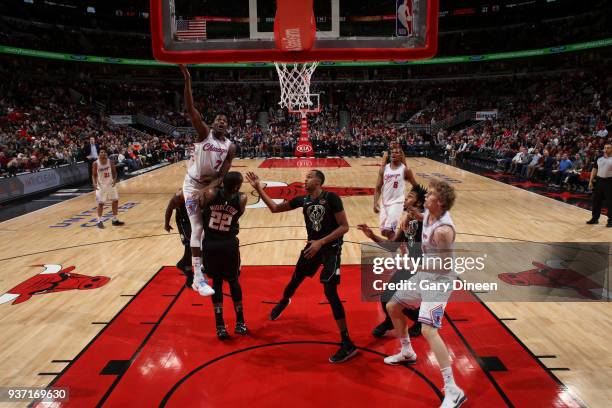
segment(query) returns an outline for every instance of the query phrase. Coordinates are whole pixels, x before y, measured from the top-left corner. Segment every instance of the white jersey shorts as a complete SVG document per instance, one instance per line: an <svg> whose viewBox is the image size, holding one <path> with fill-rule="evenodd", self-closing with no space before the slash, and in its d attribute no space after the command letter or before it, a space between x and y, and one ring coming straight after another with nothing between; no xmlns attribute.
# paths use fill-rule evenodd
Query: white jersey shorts
<svg viewBox="0 0 612 408"><path fill-rule="evenodd" d="M200 213L200 208L199 201L193 198L195 193L199 190L203 189L208 185L199 182L195 180L188 174L185 175L183 186L183 193L185 200L185 205L189 216L195 215Z"/></svg>
<svg viewBox="0 0 612 408"><path fill-rule="evenodd" d="M108 201L118 201L118 194L117 190L115 186L99 186L96 192L96 200L98 204L102 204Z"/></svg>
<svg viewBox="0 0 612 408"><path fill-rule="evenodd" d="M380 231L387 230L395 231L399 224L400 220L403 210L403 202L389 205L381 205L379 215Z"/></svg>
<svg viewBox="0 0 612 408"><path fill-rule="evenodd" d="M415 290L397 290L393 296L393 300L406 307L418 307L420 299L420 308L418 321L436 328L440 328L442 323L445 307L452 292L452 283L454 279L449 276L436 273L424 272L417 272L415 276L409 280L414 283ZM430 289L429 285L433 283L439 284L444 282L450 284L449 290Z"/></svg>

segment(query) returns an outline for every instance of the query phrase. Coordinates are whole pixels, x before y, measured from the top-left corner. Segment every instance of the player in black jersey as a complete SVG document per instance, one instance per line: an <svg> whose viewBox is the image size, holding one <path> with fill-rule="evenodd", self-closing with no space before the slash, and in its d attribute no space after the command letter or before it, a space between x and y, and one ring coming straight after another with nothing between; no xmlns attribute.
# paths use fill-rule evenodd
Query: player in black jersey
<svg viewBox="0 0 612 408"><path fill-rule="evenodd" d="M186 275L186 287L191 288L193 281L193 271L191 265L191 252L190 245L191 227L185 206L185 202L182 189L179 189L173 197L169 200L165 213L165 221L164 228L168 233L173 229L170 223L172 213L176 210L175 220L181 241L184 246L184 253L182 259L175 265Z"/></svg>
<svg viewBox="0 0 612 408"><path fill-rule="evenodd" d="M203 265L205 274L213 280L213 288L215 292L212 296L216 325L216 332L219 339L225 339L229 337L223 317L223 294L222 289L223 281L228 281L236 315L235 334L247 335L247 329L244 319L242 299L242 290L239 282L240 262L239 241L237 237L239 230L239 219L245 211L248 196L239 192L243 182L243 176L238 172L228 172L223 179L223 187L203 191L200 202L203 213L204 227L204 238L202 243Z"/></svg>
<svg viewBox="0 0 612 408"><path fill-rule="evenodd" d="M420 213L424 212L424 205L427 189L420 185L414 186L406 197L404 204L404 213L394 236L388 240L378 236L365 224L358 225L358 229L364 233L369 238L378 243L391 242L405 242L408 246L408 252L414 243L420 243L423 223L414 216L413 212L416 211ZM386 319L372 330L372 336L379 338L384 336L387 331L393 329L393 324L386 307L386 305L393 295L395 291L386 290L381 296L380 301ZM421 323L417 322L419 310L404 308L403 313L416 323L409 328L409 333L412 338L421 335ZM410 279L413 275L402 271L398 271L391 277L390 282L395 283L405 279Z"/></svg>
<svg viewBox="0 0 612 408"><path fill-rule="evenodd" d="M345 312L337 291L337 286L340 282L340 273L342 238L349 229L348 223L341 199L337 194L323 190L322 186L325 178L322 172L318 170L312 170L306 175L305 188L308 194L279 204L275 203L266 193L260 183L259 177L251 172L247 173L247 179L273 213L289 211L298 208L302 208L307 230L308 242L306 246L302 251L291 280L284 290L283 296L279 303L271 310L270 320L276 320L287 306L296 290L306 277L313 277L321 265L320 281L323 285L325 295L331 305L332 311L340 332L342 341L340 349L328 359L334 364L345 361L357 354L357 349L351 341L346 324Z"/></svg>

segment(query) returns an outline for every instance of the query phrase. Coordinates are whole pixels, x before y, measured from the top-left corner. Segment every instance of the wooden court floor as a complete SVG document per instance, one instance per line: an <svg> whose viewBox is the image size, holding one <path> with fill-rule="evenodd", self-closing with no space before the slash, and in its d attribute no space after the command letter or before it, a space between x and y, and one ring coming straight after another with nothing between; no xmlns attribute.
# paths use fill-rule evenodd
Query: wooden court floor
<svg viewBox="0 0 612 408"><path fill-rule="evenodd" d="M173 266L183 254L177 233L168 234L163 229L163 213L169 198L181 186L185 171L184 161L119 183L121 216L127 225L100 230L94 227L94 194L90 193L0 224L0 366L0 386L45 386L54 380L153 277L164 266ZM457 229L459 242L611 242L612 232L601 225L592 227L584 224L590 215L588 211L427 159L410 159L408 163L421 183L426 184L429 178L445 178L456 187L458 198L452 213ZM609 385L612 378L612 342L608 333L612 332L612 310L609 303L557 303L493 302L486 305L534 356L544 356L540 360L565 386L566 393L587 406L607 407L612 396ZM249 194L250 207L242 218L240 235L242 264L246 266L293 265L306 237L301 211L273 215L266 208L258 208L258 198L246 182L242 189ZM348 167L325 167L326 185L341 189L351 229L345 238L343 265L355 265L360 263L360 247L356 243L365 239L355 226L361 223L377 226L377 215L372 212L371 188L375 185L379 159L346 159ZM295 194L295 183L302 182L309 167L288 168L274 166L260 167L262 160L235 160L233 169L242 172L253 170L267 183L274 197L285 198ZM62 270L73 274L70 284L57 279ZM363 338L376 321L363 324ZM363 307L377 309L377 304L371 303Z"/></svg>

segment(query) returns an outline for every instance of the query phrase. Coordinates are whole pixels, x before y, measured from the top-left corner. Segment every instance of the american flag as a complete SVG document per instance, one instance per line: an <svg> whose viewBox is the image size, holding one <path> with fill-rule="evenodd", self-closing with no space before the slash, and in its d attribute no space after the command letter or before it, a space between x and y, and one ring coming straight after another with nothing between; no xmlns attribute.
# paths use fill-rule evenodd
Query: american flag
<svg viewBox="0 0 612 408"><path fill-rule="evenodd" d="M205 40L207 36L206 20L202 19L193 20L186 20L182 19L176 21L176 35L177 39L182 41L189 40Z"/></svg>

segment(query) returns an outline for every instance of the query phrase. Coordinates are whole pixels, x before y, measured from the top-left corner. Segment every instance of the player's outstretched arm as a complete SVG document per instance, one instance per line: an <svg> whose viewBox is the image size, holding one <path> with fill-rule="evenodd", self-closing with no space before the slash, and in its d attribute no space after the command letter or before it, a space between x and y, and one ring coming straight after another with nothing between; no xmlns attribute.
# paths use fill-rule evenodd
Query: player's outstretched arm
<svg viewBox="0 0 612 408"><path fill-rule="evenodd" d="M181 205L184 205L184 203L181 203L180 197L176 193L169 201L167 207L165 211L164 224L164 228L168 233L173 229L170 223L171 218L174 211L177 208Z"/></svg>
<svg viewBox="0 0 612 408"><path fill-rule="evenodd" d="M258 193L261 198L272 213L283 212L289 211L293 209L288 201L284 201L283 203L279 204L275 203L267 194L261 185L259 177L253 172L248 172L246 175L247 180L251 185Z"/></svg>
<svg viewBox="0 0 612 408"><path fill-rule="evenodd" d="M200 142L206 138L210 132L208 125L203 120L199 111L195 108L193 99L192 90L191 77L187 68L182 63L179 67L185 79L184 94L186 110L189 115L193 125L198 134L196 142Z"/></svg>
<svg viewBox="0 0 612 408"><path fill-rule="evenodd" d="M376 243L387 242L387 240L381 237L377 236L367 224L358 224L357 229L364 233L364 235Z"/></svg>

